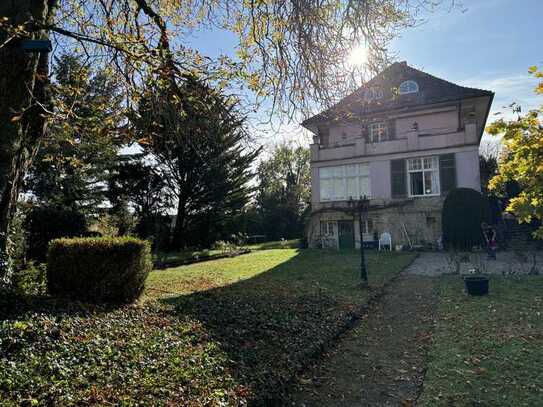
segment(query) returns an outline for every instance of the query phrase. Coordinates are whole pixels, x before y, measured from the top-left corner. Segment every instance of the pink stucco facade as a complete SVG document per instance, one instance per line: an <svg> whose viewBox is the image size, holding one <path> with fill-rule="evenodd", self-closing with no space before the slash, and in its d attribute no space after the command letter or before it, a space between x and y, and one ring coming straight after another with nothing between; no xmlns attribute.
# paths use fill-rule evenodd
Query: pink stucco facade
<svg viewBox="0 0 543 407"><path fill-rule="evenodd" d="M451 188L462 187L481 190L479 168L478 148L493 94L487 91L476 92L435 78L439 86L433 84L434 77L427 78L420 75L420 102L402 105L395 100L390 109L366 109L369 113L330 118L330 113L323 119L304 122L304 126L314 133L314 142L311 146L312 216L307 229L307 236L311 246L341 246L341 230L353 228L354 247L360 244L357 217L346 208L353 193L362 193L370 198L370 208L364 228L364 242L384 232L392 233L393 245L434 245L441 235L441 211L444 198ZM402 75L425 74L403 65L398 67ZM351 100L348 108L356 112L360 110ZM447 100L449 94L473 95L469 97L451 97ZM384 132L384 136L375 137L377 131ZM441 88L445 97L439 98Z"/></svg>

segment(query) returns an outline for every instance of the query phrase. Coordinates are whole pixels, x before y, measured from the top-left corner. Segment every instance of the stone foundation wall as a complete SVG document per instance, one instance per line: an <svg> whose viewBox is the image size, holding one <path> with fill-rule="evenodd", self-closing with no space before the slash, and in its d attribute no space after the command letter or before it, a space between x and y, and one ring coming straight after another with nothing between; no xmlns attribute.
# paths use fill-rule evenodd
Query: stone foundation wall
<svg viewBox="0 0 543 407"><path fill-rule="evenodd" d="M406 244L417 245L435 245L442 234L441 221L442 210L444 198L439 196L435 197L418 198L401 201L394 201L384 202L380 205L376 206L372 204L368 213L367 217L373 221L373 227L378 233L389 232L392 236L393 246ZM325 210L317 211L313 213L307 227L306 232L310 247L321 247L320 221L354 220L352 214L341 211L341 205L336 208L330 207ZM358 238L358 223L355 215L355 237ZM334 235L336 240L338 236L336 228Z"/></svg>

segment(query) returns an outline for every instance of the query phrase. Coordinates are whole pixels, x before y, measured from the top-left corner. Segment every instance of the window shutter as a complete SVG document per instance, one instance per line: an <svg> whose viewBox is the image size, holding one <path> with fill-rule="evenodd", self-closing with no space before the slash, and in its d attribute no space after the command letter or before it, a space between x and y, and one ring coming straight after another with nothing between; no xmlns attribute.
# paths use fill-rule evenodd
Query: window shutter
<svg viewBox="0 0 543 407"><path fill-rule="evenodd" d="M365 139L367 141L365 142L369 142L369 132L367 123L363 123L361 126L361 137Z"/></svg>
<svg viewBox="0 0 543 407"><path fill-rule="evenodd" d="M407 196L407 190L406 163L405 159L398 159L396 160L391 160L391 192L392 198L402 198Z"/></svg>
<svg viewBox="0 0 543 407"><path fill-rule="evenodd" d="M388 139L390 140L394 140L395 138L395 121L394 119L390 119L387 121L388 133Z"/></svg>
<svg viewBox="0 0 543 407"><path fill-rule="evenodd" d="M439 156L440 181L441 191L441 195L447 195L449 192L457 187L456 165L455 160L455 153L445 154Z"/></svg>

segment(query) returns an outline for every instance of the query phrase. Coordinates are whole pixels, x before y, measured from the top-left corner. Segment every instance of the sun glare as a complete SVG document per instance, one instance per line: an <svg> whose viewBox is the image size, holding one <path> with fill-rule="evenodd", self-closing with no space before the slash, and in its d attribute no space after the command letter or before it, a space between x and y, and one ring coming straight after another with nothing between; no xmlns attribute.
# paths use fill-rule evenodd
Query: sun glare
<svg viewBox="0 0 543 407"><path fill-rule="evenodd" d="M348 57L348 64L354 66L360 66L364 65L367 61L367 51L366 47L360 45L352 49Z"/></svg>

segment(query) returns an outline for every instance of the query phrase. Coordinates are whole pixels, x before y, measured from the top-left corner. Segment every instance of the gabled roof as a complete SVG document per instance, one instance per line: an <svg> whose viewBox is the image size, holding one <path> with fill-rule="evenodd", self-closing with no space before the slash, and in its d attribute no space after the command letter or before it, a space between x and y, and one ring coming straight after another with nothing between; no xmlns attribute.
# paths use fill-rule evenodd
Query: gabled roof
<svg viewBox="0 0 543 407"><path fill-rule="evenodd" d="M364 85L329 109L314 116L301 123L305 127L338 120L349 120L358 119L368 115L384 111L415 107L424 105L454 101L469 98L486 96L491 97L495 94L491 91L460 86L411 67L405 62L399 62L391 65ZM400 95L398 89L401 83L408 80L413 80L418 84L419 92L415 93ZM382 90L383 94L382 98L376 99L368 99L367 90L374 88Z"/></svg>

